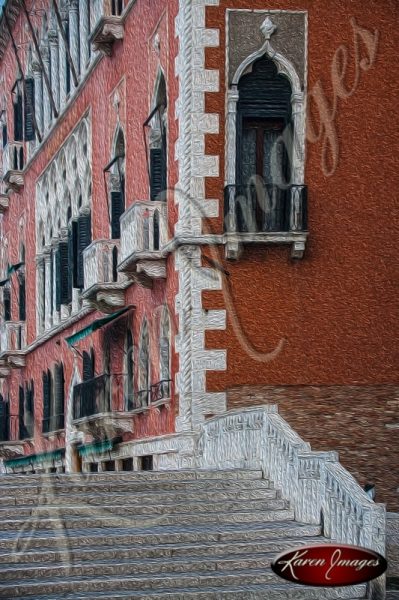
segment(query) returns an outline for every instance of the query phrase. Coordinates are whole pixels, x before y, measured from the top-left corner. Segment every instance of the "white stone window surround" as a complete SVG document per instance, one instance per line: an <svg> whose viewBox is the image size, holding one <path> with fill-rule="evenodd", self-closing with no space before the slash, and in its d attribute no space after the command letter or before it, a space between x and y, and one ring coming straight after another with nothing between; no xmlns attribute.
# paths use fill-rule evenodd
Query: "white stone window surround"
<svg viewBox="0 0 399 600"><path fill-rule="evenodd" d="M305 135L306 131L307 63L308 29L308 11L261 10L241 9L227 9L226 14L226 39L229 40L229 12L251 12L265 14L265 20L262 26L262 32L265 36L265 42L260 48L245 59L238 68L227 91L226 98L226 118L225 185L236 185L236 133L237 107L239 99L238 85L242 76L250 71L254 62L263 56L269 57L275 64L279 74L285 75L291 84L292 92L291 104L292 108L293 136L292 171L292 183L298 185L304 185L305 160L306 154ZM273 14L282 14L284 13L299 13L305 15L305 64L304 85L302 90L300 79L293 64L284 56L273 48L271 41L272 36L276 29L272 18ZM226 81L229 81L229 47L227 41L226 48Z"/></svg>
<svg viewBox="0 0 399 600"><path fill-rule="evenodd" d="M293 132L292 140L291 161L292 167L291 184L299 186L305 185L306 137L307 82L308 11L262 10L239 9L227 9L226 14L226 81L229 82L229 13L234 12L251 12L265 15L265 20L260 28L266 40L259 49L246 57L236 71L226 93L225 187L236 185L236 160L237 110L239 98L238 86L242 76L251 71L254 62L264 56L270 58L276 66L278 73L283 75L289 80L292 91L291 99ZM273 22L273 14L283 14L285 13L303 14L305 18L304 82L302 87L299 76L293 64L285 56L274 49L271 40L276 28ZM292 243L292 258L303 258L307 236L306 232L296 232L291 234L266 233L258 236L257 240L269 243ZM240 255L239 248L240 242L251 241L253 235L233 234L225 234L223 240L226 245L226 257L231 258L236 258Z"/></svg>
<svg viewBox="0 0 399 600"><path fill-rule="evenodd" d="M50 255L51 248L56 246L59 240L66 238L70 219L76 220L81 212L91 208L91 192L92 184L91 161L91 111L89 110L81 119L65 141L60 149L40 175L37 182L36 195L36 248L42 248L43 255L37 255L37 281L36 290L37 296L36 327L37 335L57 327L60 322L80 311L80 290L73 289L71 313L67 306L61 304L61 311L55 311L55 279L53 275L53 290L50 289ZM41 272L43 259L46 265L46 288L45 301L42 297L42 279ZM41 312L38 308L44 303L44 324L40 317ZM53 312L51 312L50 296L53 295ZM71 211L71 217L67 216L69 207Z"/></svg>

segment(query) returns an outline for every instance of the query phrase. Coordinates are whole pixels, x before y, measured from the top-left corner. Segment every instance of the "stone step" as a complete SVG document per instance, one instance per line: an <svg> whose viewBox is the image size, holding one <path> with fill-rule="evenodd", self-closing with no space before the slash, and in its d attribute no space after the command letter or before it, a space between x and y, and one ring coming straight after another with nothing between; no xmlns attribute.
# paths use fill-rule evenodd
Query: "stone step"
<svg viewBox="0 0 399 600"><path fill-rule="evenodd" d="M151 545L200 544L224 544L252 542L267 542L271 540L291 538L315 537L321 535L321 527L317 525L305 525L292 521L280 521L264 522L263 520L259 523L246 524L244 528L239 524L219 526L211 525L184 527L179 527L178 531L171 527L158 527L146 531L139 528L124 528L105 533L102 528L85 530L37 530L33 527L26 527L24 531L16 532L4 532L0 540L0 549L6 552L25 552L29 549L36 549L43 551L54 549L61 551L76 549L89 549L93 547L103 547L134 546L144 548Z"/></svg>
<svg viewBox="0 0 399 600"><path fill-rule="evenodd" d="M271 521L294 520L294 511L290 509L279 509L264 512L252 511L210 513L195 514L156 515L143 517L128 516L115 516L91 515L79 517L41 518L33 515L30 519L5 519L0 522L0 531L14 531L18 532L21 528L25 529L34 523L35 529L52 530L102 528L100 527L115 528L132 527L145 528L159 526L172 526L208 524L219 524L265 522Z"/></svg>
<svg viewBox="0 0 399 600"><path fill-rule="evenodd" d="M263 472L259 470L232 469L228 470L198 470L154 471L107 472L97 473L65 474L10 475L0 475L1 487L21 487L26 486L59 483L63 485L100 482L113 483L120 481L136 482L149 481L157 481L161 482L174 481L223 480L242 480L263 479Z"/></svg>
<svg viewBox="0 0 399 600"><path fill-rule="evenodd" d="M57 518L75 516L110 516L114 514L119 516L138 515L188 514L193 513L193 520L200 513L241 512L244 507L246 511L264 511L284 509L289 508L289 503L282 499L267 499L265 500L247 500L244 505L242 501L227 500L220 502L178 502L166 504L159 504L149 503L141 505L126 505L116 502L112 505L103 505L80 503L71 506L64 504L54 506L49 504L30 507L22 507L0 508L0 519L21 520L28 517L49 518Z"/></svg>
<svg viewBox="0 0 399 600"><path fill-rule="evenodd" d="M74 577L56 581L41 581L33 580L15 584L0 584L0 598L8 598L6 599L48 594L59 595L73 592L76 599L76 594L82 592L89 592L99 598L97 592L112 592L112 598L115 598L115 591L135 591L139 592L160 590L164 589L175 590L181 588L187 590L206 587L242 586L243 590L250 585L264 585L264 596L270 597L265 587L273 583L277 585L282 581L271 570L259 569L250 570L236 570L232 572L221 571L209 573L187 572L183 574L170 575L166 574L149 578L145 576L126 576L122 578L109 576L90 578ZM345 588L345 595L340 598L362 598L365 594L365 586L355 586L351 588ZM293 584L287 583L278 586L282 589L292 589ZM322 600L320 588L318 599ZM300 585L297 589L304 589ZM331 595L331 598L340 597Z"/></svg>
<svg viewBox="0 0 399 600"><path fill-rule="evenodd" d="M4 491L4 495L1 503L7 505L14 498L13 503L18 503L17 498L22 498L26 500L29 497L33 499L39 495L64 494L74 497L78 494L82 494L128 492L146 492L150 493L155 492L166 492L218 490L241 491L251 489L257 489L264 488L269 489L273 487L270 481L263 479L235 480L220 480L222 479L208 480L203 479L201 480L177 481L167 481L164 483L157 481L119 481L112 484L110 482L69 484L67 486L57 482L53 485L47 485L40 486L36 485L23 487L13 486L8 486Z"/></svg>
<svg viewBox="0 0 399 600"><path fill-rule="evenodd" d="M205 502L242 501L275 499L280 497L279 492L274 489L262 487L251 489L244 489L240 491L231 491L227 490L213 491L208 489L191 491L180 490L176 493L155 492L151 494L147 492L138 492L130 493L132 491L111 493L109 492L100 492L96 494L86 495L78 500L91 505L139 505L154 504L158 505L175 504L176 502ZM76 495L69 495L65 493L57 493L56 495L52 494L48 496L41 496L40 501L41 505L46 505L54 503L58 505L67 505L72 502L76 503ZM25 506L31 506L37 503L38 497L28 498L23 496L17 498L17 504L15 504L15 498L13 498L14 502L10 503L2 502L3 498L0 498L0 507Z"/></svg>
<svg viewBox="0 0 399 600"><path fill-rule="evenodd" d="M340 599L351 600L366 598L362 590L356 593L352 588L337 588L327 589L292 585L292 588L285 585L271 585L266 588L262 585L247 585L244 590L241 586L233 587L217 588L203 587L199 590L179 589L172 589L149 590L143 593L130 591L113 593L111 599L108 592L69 594L62 595L62 600L157 600L161 599L170 600L336 600ZM30 600L60 600L60 595L46 595L44 596L29 596Z"/></svg>
<svg viewBox="0 0 399 600"><path fill-rule="evenodd" d="M116 555L119 560L131 559L129 560L160 558L198 557L225 556L263 554L270 552L277 554L291 547L299 547L306 544L316 544L323 543L324 539L319 536L312 536L306 537L302 534L301 536L276 539L271 538L264 541L246 542L232 542L228 544L209 543L199 544L161 544L153 546L121 546L115 547L93 546L89 548L77 549L66 547L64 551L40 548L35 551L24 552L20 553L0 551L1 569L14 565L30 567L32 563L47 566L51 563L75 564L81 562L85 563L93 559L97 561L107 561L114 560Z"/></svg>
<svg viewBox="0 0 399 600"><path fill-rule="evenodd" d="M49 566L45 565L1 565L1 583L21 583L25 580L47 580L55 582L60 578L64 579L68 577L94 577L141 576L147 575L156 577L162 574L184 574L188 572L205 573L213 573L219 571L231 571L253 569L267 569L272 577L270 566L276 555L275 553L269 552L261 554L228 556L187 557L160 558L143 560L121 559L118 549L113 559L109 561L99 561L94 553L88 562L77 564L68 563ZM277 578L273 574L273 579Z"/></svg>

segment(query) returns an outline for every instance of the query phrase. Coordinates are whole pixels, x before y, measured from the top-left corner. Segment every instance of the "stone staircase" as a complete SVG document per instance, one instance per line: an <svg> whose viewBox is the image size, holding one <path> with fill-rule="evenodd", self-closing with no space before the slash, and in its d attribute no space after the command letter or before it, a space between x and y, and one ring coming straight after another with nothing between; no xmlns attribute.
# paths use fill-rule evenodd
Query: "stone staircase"
<svg viewBox="0 0 399 600"><path fill-rule="evenodd" d="M295 522L292 509L261 471L238 470L111 473L84 475L52 475L2 476L0 482L0 598L28 598L32 600L77 600L167 598L175 600L237 598L243 599L296 600L358 599L366 597L366 586L326 589L290 584L275 576L269 566L277 553L294 546L325 541L318 526Z"/></svg>

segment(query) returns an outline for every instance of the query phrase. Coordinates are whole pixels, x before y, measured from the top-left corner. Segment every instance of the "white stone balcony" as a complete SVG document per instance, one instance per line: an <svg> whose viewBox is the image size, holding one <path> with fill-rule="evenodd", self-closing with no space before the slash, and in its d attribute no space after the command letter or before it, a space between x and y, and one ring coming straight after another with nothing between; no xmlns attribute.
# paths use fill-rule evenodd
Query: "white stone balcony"
<svg viewBox="0 0 399 600"><path fill-rule="evenodd" d="M120 240L104 240L100 239L93 242L85 249L83 254L84 268L84 289L82 297L87 300L93 307L106 313L111 313L125 305L125 296L124 291L127 286L127 277L117 270L120 251Z"/></svg>
<svg viewBox="0 0 399 600"><path fill-rule="evenodd" d="M25 366L25 356L24 349L26 345L26 322L8 321L1 326L0 333L0 366L3 370L9 368L20 368Z"/></svg>
<svg viewBox="0 0 399 600"><path fill-rule="evenodd" d="M159 201L140 201L135 203L121 216L121 250L118 270L134 277L142 275L151 279L166 278L166 258L167 254L165 247L168 241L167 207L165 202Z"/></svg>
<svg viewBox="0 0 399 600"><path fill-rule="evenodd" d="M6 184L2 181L0 181L0 214L3 214L8 210L9 206L9 196L7 190Z"/></svg>
<svg viewBox="0 0 399 600"><path fill-rule="evenodd" d="M112 47L115 41L122 40L124 36L124 23L123 14L126 2L123 0L92 0L91 13L91 18L92 30L90 40L94 51L100 51L110 57L112 53Z"/></svg>
<svg viewBox="0 0 399 600"><path fill-rule="evenodd" d="M24 150L24 146L22 142L10 142L3 148L3 181L5 184L6 190L10 188L18 192L20 191L24 184L24 179L23 172L25 161Z"/></svg>

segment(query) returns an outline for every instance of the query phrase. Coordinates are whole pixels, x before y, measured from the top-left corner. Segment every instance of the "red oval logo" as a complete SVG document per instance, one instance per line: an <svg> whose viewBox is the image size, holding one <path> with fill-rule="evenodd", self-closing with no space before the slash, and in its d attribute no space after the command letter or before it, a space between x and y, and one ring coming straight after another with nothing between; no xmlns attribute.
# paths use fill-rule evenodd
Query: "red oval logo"
<svg viewBox="0 0 399 600"><path fill-rule="evenodd" d="M285 552L276 557L271 566L272 570L282 578L298 584L327 587L344 586L365 583L382 575L387 570L387 562L383 556L371 550L357 546L329 544L321 544L298 547Z"/></svg>

